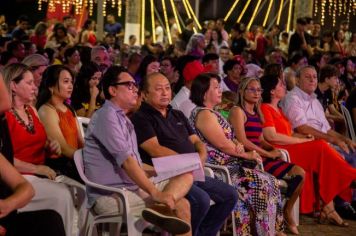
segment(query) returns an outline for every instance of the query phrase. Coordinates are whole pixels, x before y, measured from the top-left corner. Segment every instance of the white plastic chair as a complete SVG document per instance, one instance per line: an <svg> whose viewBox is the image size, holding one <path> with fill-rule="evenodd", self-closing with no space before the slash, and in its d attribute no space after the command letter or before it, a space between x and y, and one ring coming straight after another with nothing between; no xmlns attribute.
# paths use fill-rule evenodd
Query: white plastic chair
<svg viewBox="0 0 356 236"><path fill-rule="evenodd" d="M85 132L85 130L84 130L88 125L90 121L90 119L86 117L82 117L78 116L77 118L79 125L80 132L84 140Z"/></svg>
<svg viewBox="0 0 356 236"><path fill-rule="evenodd" d="M215 177L220 180L227 184L232 185L232 183L230 175L228 170L227 167L223 166L215 165L207 163L205 163L205 175L213 178ZM231 214L232 220L232 228L233 236L236 236L236 226L234 218L234 212L233 210ZM226 223L225 226L226 228Z"/></svg>
<svg viewBox="0 0 356 236"><path fill-rule="evenodd" d="M77 168L81 179L85 182L86 186L103 190L110 191L117 194L119 202L119 207L120 211L116 214L101 214L99 215L89 211L87 212L92 215L88 217L87 216L87 220L84 235L88 236L92 236L93 230L96 224L105 223L114 223L118 224L117 232L120 232L122 223L127 223L127 231L129 236L136 236L141 235L144 229L151 225L140 217L130 214L130 208L128 203L128 199L126 190L112 187L105 186L100 184L97 184L88 180L84 173L83 157L81 148L75 152L74 159Z"/></svg>
<svg viewBox="0 0 356 236"><path fill-rule="evenodd" d="M349 138L353 140L354 141L356 141L356 137L353 125L353 122L350 113L346 107L342 104L340 105L342 113L344 117L345 122L347 126L347 130Z"/></svg>

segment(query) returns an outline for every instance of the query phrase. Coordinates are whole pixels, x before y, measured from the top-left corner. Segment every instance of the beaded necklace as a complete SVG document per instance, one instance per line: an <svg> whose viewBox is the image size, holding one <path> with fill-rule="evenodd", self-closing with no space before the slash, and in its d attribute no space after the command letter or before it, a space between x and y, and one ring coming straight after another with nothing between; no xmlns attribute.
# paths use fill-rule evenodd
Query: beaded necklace
<svg viewBox="0 0 356 236"><path fill-rule="evenodd" d="M16 119L20 124L22 126L26 129L26 131L30 133L30 134L34 134L35 132L34 124L33 119L29 111L29 107L30 106L26 105L24 107L26 115L27 115L29 123L26 125L25 121L21 118L17 111L13 108L10 109L10 112L14 115Z"/></svg>

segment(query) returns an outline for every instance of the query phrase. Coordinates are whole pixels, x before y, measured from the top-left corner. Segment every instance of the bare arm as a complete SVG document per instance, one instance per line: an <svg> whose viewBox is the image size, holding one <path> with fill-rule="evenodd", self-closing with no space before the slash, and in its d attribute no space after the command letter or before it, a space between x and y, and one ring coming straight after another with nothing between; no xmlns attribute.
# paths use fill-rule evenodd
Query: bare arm
<svg viewBox="0 0 356 236"><path fill-rule="evenodd" d="M245 114L243 111L240 107L233 107L230 111L229 117L229 121L234 129L235 135L238 141L242 143L247 150L254 150L262 156L268 157L272 157L271 156L270 152L267 151L251 142L246 136L244 125L247 119Z"/></svg>
<svg viewBox="0 0 356 236"><path fill-rule="evenodd" d="M209 142L219 150L229 155L237 157L241 157L249 160L260 161L260 156L255 152L245 152L242 144L236 143L234 141L227 138L226 137L222 128L218 122L217 118L214 114L207 110L201 110L197 116L195 126Z"/></svg>
<svg viewBox="0 0 356 236"><path fill-rule="evenodd" d="M145 173L138 164L137 160L133 157L129 156L124 162L122 166L124 170L125 170L127 174L138 186L150 195L153 199L154 200L161 203L165 203L167 205L172 209L176 208L175 207L175 200L179 200L178 199L174 199L173 195L166 193L160 192L154 185L147 177Z"/></svg>
<svg viewBox="0 0 356 236"><path fill-rule="evenodd" d="M62 153L65 156L72 159L76 150L69 145L68 144L65 139L60 128L59 123L59 118L54 108L51 107L46 105L43 105L39 110L39 116L45 128L48 137L50 138L58 141L61 147ZM80 133L78 130L78 134Z"/></svg>
<svg viewBox="0 0 356 236"><path fill-rule="evenodd" d="M324 133L310 126L306 125L302 125L294 129L297 131L296 132L304 134L309 134L313 135L316 139L322 139L335 145L340 147L343 150L348 153L349 151L348 147L344 140L344 137L331 129L329 129L327 133Z"/></svg>
<svg viewBox="0 0 356 236"><path fill-rule="evenodd" d="M153 137L140 144L140 147L149 154L152 158L161 157L172 155L177 155L178 153L171 149L163 146L159 144L159 142L156 136L154 137Z"/></svg>
<svg viewBox="0 0 356 236"><path fill-rule="evenodd" d="M2 113L10 109L11 108L11 104L10 97L8 93L7 89L2 76L0 72L0 102L1 100L0 107L0 113Z"/></svg>
<svg viewBox="0 0 356 236"><path fill-rule="evenodd" d="M331 119L335 121L342 122L344 122L344 119L342 114L335 108L334 104L331 104L328 106L329 114L326 114L326 117Z"/></svg>
<svg viewBox="0 0 356 236"><path fill-rule="evenodd" d="M34 191L32 187L16 170L5 158L1 153L0 156L0 169L1 177L2 181L10 187L13 191L12 195L5 199L0 200L0 218L2 218L14 210L22 207L26 205L30 201L34 194Z"/></svg>
<svg viewBox="0 0 356 236"><path fill-rule="evenodd" d="M47 166L43 165L34 165L34 164L22 161L16 158L14 158L14 165L17 170L22 173L27 173L45 176L50 179L54 180L56 176L56 172L54 170Z"/></svg>
<svg viewBox="0 0 356 236"><path fill-rule="evenodd" d="M204 166L205 162L207 158L207 150L205 145L200 139L197 135L191 135L189 138L191 142L192 142L194 146L196 151L198 152L203 166Z"/></svg>
<svg viewBox="0 0 356 236"><path fill-rule="evenodd" d="M303 143L304 142L311 141L311 139L302 138L291 136L286 135L279 133L278 134L275 128L276 127L267 127L263 128L263 135L265 139L269 142L282 145L291 144Z"/></svg>

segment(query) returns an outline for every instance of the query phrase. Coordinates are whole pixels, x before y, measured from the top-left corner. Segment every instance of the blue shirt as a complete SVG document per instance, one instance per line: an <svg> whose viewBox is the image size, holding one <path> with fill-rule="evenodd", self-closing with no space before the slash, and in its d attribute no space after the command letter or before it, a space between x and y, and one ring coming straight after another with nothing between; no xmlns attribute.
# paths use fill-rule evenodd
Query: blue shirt
<svg viewBox="0 0 356 236"><path fill-rule="evenodd" d="M132 123L127 117L122 109L107 99L103 106L95 112L88 126L85 137L85 143L83 151L84 168L85 174L90 181L100 184L113 187L124 188L131 190L137 190L138 186L131 180L122 167L123 162L130 156L135 157L141 166L141 161L137 145L136 134ZM88 205L91 207L99 196L112 194L109 192L87 187Z"/></svg>
<svg viewBox="0 0 356 236"><path fill-rule="evenodd" d="M116 34L121 32L122 28L122 25L119 23L115 23L113 24L105 24L104 29L106 32L111 34L116 35Z"/></svg>

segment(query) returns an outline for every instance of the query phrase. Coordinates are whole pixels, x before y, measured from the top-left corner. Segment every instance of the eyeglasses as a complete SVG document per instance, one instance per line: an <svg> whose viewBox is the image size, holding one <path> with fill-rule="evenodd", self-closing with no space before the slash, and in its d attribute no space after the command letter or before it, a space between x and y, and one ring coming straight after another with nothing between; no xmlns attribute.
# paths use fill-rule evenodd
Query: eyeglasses
<svg viewBox="0 0 356 236"><path fill-rule="evenodd" d="M246 88L246 91L253 93L263 93L264 90L262 89L248 88Z"/></svg>
<svg viewBox="0 0 356 236"><path fill-rule="evenodd" d="M123 82L119 82L111 84L111 86L123 85L127 87L129 90L133 90L133 89L138 87L138 84L134 81L127 81Z"/></svg>

